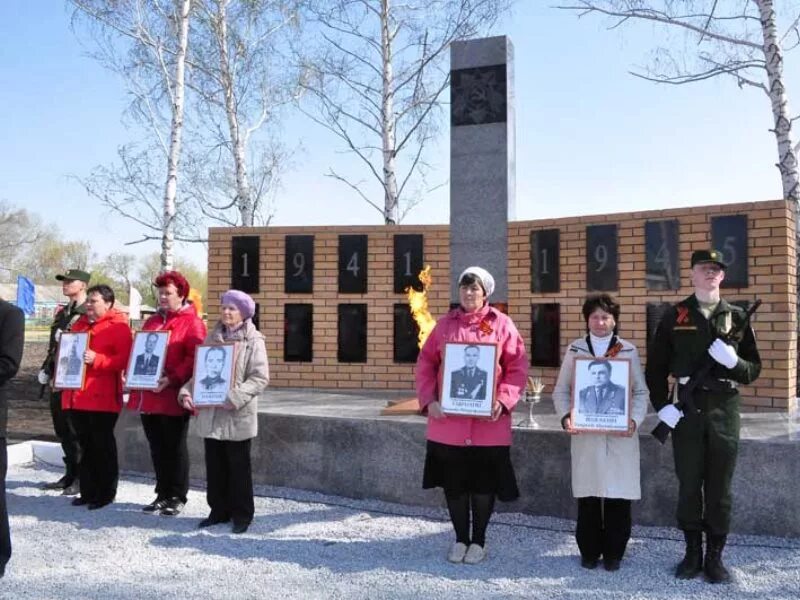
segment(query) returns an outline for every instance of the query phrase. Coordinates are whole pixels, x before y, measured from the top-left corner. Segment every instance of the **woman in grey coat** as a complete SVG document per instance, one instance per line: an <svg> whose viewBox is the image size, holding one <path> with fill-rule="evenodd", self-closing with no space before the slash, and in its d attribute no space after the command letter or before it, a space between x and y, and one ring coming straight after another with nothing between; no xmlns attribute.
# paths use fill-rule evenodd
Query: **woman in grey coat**
<svg viewBox="0 0 800 600"><path fill-rule="evenodd" d="M252 440L257 434L257 397L268 386L269 370L264 337L258 332L252 320L256 305L250 296L238 290L229 290L222 295L221 320L205 339L205 344L236 343L233 379L223 407L195 407L192 398L194 378L181 389L178 400L181 405L194 413L190 427L192 433L204 438L207 479L207 499L211 513L198 524L202 528L231 521L233 534L246 532L254 516L253 488L250 453Z"/></svg>

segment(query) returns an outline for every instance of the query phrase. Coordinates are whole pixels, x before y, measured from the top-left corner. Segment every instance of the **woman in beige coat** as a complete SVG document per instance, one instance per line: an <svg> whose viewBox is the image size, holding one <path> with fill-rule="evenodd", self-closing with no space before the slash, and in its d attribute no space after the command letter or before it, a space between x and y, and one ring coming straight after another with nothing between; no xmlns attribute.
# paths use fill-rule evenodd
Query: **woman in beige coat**
<svg viewBox="0 0 800 600"><path fill-rule="evenodd" d="M194 412L190 428L193 433L204 438L207 479L207 499L211 513L198 524L202 528L231 521L233 534L246 532L254 516L253 486L250 455L251 441L257 434L257 397L268 386L269 376L268 362L264 339L251 320L255 310L255 303L249 295L237 290L228 290L222 297L222 318L205 340L206 344L236 343L233 381L222 407L202 407L195 409L192 399L193 379L180 390L178 401L183 407Z"/></svg>
<svg viewBox="0 0 800 600"><path fill-rule="evenodd" d="M576 530L576 538L581 554L581 566L591 569L596 568L601 555L606 570L613 571L618 569L631 533L631 500L640 500L640 462L638 430L646 414L649 397L638 352L635 346L617 336L617 324L620 312L619 304L608 294L587 297L582 309L587 328L587 336L569 343L553 393L555 410L561 417L562 428L572 434L571 447L572 487L574 497L578 498L578 516ZM629 430L627 434L611 434L576 432L572 427L570 412L571 388L573 384L576 357L593 357L630 359L630 368L632 396Z"/></svg>

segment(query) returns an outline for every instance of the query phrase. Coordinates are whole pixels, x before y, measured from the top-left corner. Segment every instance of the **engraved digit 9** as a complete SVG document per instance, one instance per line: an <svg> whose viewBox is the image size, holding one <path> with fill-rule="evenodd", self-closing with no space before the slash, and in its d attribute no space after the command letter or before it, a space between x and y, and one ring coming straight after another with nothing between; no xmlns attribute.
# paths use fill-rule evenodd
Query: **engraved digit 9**
<svg viewBox="0 0 800 600"><path fill-rule="evenodd" d="M293 275L294 277L298 277L302 275L304 270L305 264L305 258L304 253L298 252L293 255L292 264L296 270Z"/></svg>
<svg viewBox="0 0 800 600"><path fill-rule="evenodd" d="M598 244L595 249L594 254L594 259L599 265L595 270L596 272L600 272L606 267L608 260L608 251L605 245L601 244Z"/></svg>

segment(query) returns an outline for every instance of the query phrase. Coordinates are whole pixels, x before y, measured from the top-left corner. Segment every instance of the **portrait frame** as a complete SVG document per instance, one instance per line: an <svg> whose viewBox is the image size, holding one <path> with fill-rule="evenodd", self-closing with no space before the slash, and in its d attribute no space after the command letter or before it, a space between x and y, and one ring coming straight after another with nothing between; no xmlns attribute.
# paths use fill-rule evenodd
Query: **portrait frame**
<svg viewBox="0 0 800 600"><path fill-rule="evenodd" d="M594 357L576 357L571 398L571 414L572 428L576 431L594 433L611 433L629 435L629 428L631 417L632 395L631 376L631 360L624 358Z"/></svg>
<svg viewBox="0 0 800 600"><path fill-rule="evenodd" d="M59 339L54 372L53 388L59 390L82 390L85 381L87 365L84 361L84 353L89 348L90 332L62 332Z"/></svg>
<svg viewBox="0 0 800 600"><path fill-rule="evenodd" d="M160 379L163 373L170 331L155 331L137 330L134 334L133 344L125 373L125 388L133 390L152 390L158 388ZM157 337L150 361L145 361L147 340L153 336ZM151 362L155 358L155 365Z"/></svg>
<svg viewBox="0 0 800 600"><path fill-rule="evenodd" d="M220 407L224 404L231 386L234 373L236 348L234 343L226 344L201 344L196 347L192 400L195 406L199 408L208 407ZM209 353L222 354L220 365L218 356L215 360L213 371L207 363Z"/></svg>
<svg viewBox="0 0 800 600"><path fill-rule="evenodd" d="M490 418L496 394L496 369L499 358L498 346L494 343L447 342L443 348L442 365L440 373L440 403L445 414ZM478 348L477 357L470 352L468 359L467 349ZM467 364L474 361L474 365Z"/></svg>

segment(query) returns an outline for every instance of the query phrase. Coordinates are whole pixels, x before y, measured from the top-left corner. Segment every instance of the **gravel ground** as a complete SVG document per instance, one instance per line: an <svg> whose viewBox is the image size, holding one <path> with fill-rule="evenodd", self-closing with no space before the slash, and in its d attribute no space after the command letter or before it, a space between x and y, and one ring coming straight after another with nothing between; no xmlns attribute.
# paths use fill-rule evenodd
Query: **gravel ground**
<svg viewBox="0 0 800 600"><path fill-rule="evenodd" d="M616 573L580 569L570 521L517 514L496 515L488 531L488 560L477 566L451 565L443 558L453 535L444 510L410 507L382 502L341 498L282 488L261 487L257 491L255 521L246 535L232 535L227 524L200 531L195 525L207 512L203 490L193 486L185 512L175 519L140 513L140 506L152 499L153 481L130 473L120 483L116 503L97 512L70 506L68 499L39 489L41 482L56 479L59 473L39 464L9 467L7 490L15 554L0 585L0 598L68 599L103 598L159 599L180 598L476 598L693 598L754 598L787 599L800 597L800 540L732 535L726 557L737 582L729 586L713 586L700 580L677 582L670 573L683 548L674 529L636 527L622 569Z"/></svg>

